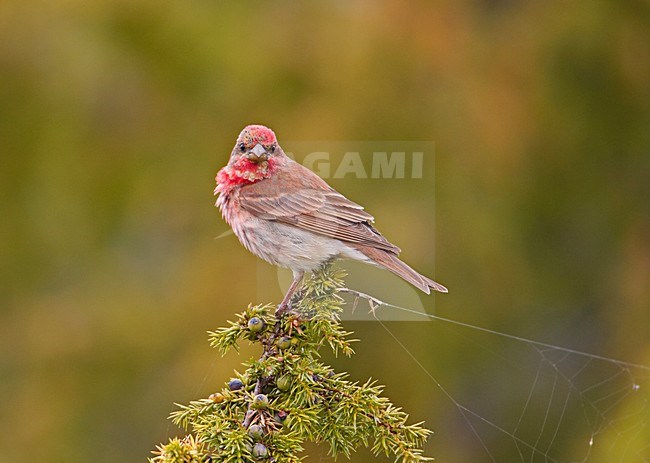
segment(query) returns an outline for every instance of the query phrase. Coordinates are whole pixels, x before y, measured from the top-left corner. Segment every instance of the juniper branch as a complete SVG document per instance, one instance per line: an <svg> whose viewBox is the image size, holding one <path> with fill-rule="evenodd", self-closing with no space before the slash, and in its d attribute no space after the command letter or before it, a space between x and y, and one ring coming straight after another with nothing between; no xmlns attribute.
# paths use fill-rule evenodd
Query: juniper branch
<svg viewBox="0 0 650 463"><path fill-rule="evenodd" d="M338 294L345 290L342 272L326 266L304 282L289 310L278 312L270 305L250 306L227 326L209 333L211 345L224 354L245 340L262 345L261 356L244 364L245 370L230 381L226 387L204 399L181 405L171 416L172 421L190 432L184 439L173 439L157 448L150 463L243 462L297 463L301 460L302 444L307 440L327 443L333 456L348 455L362 444L375 454L393 455L396 462L415 463L431 460L423 455L421 448L430 433L421 423L407 425L408 415L381 395L383 388L370 380L363 384L349 381L347 373L335 373L331 367L320 362L319 350L326 345L336 354L353 355L351 333L343 329L340 322L343 300ZM373 298L362 293L355 293L357 297Z"/></svg>

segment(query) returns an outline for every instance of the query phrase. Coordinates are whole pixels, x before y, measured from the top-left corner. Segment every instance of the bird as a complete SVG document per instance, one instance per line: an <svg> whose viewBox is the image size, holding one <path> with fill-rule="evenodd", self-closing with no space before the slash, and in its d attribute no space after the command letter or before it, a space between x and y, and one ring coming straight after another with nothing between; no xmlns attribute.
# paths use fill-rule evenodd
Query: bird
<svg viewBox="0 0 650 463"><path fill-rule="evenodd" d="M335 190L314 172L288 157L280 146L273 130L263 125L247 125L239 135L226 166L218 171L214 193L217 197L216 206L243 246L256 256L274 265L290 269L293 274L293 280L277 309L278 313L286 312L306 273L313 272L329 261L339 258L355 259L387 269L427 294L432 290L447 293L446 287L419 273L398 258L401 249L388 241L373 225L375 219L360 205L350 200Z"/></svg>

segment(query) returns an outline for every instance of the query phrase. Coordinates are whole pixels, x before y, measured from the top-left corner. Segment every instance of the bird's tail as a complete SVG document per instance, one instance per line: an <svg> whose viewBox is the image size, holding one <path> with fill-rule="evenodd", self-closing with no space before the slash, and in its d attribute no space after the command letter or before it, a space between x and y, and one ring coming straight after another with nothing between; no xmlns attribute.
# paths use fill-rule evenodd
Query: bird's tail
<svg viewBox="0 0 650 463"><path fill-rule="evenodd" d="M449 292L446 287L420 274L398 258L395 254L375 248L367 246L359 245L355 248L362 253L371 261L378 265L387 269L427 294L430 294L431 289L444 293Z"/></svg>

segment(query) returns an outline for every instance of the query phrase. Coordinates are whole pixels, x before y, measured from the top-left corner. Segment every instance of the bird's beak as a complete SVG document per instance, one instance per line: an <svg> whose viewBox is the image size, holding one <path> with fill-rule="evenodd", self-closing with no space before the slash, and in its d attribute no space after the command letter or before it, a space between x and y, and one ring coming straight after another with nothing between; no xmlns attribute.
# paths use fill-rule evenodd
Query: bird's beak
<svg viewBox="0 0 650 463"><path fill-rule="evenodd" d="M247 153L247 158L252 162L256 164L269 159L269 155L265 149L262 145L258 143L254 148Z"/></svg>

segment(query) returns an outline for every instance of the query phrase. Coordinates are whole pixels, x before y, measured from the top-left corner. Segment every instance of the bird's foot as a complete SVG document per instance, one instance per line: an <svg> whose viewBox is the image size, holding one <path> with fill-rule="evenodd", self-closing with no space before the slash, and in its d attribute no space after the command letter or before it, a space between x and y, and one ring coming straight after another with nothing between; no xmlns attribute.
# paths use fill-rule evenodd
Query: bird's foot
<svg viewBox="0 0 650 463"><path fill-rule="evenodd" d="M282 301L278 306L275 313L279 315L291 312L293 311L296 312L299 310L299 306L302 295L302 291L297 291L299 292L294 293L291 297Z"/></svg>
<svg viewBox="0 0 650 463"><path fill-rule="evenodd" d="M281 302L278 306L275 312L275 316L280 316L290 311L291 307L290 303L285 302Z"/></svg>

